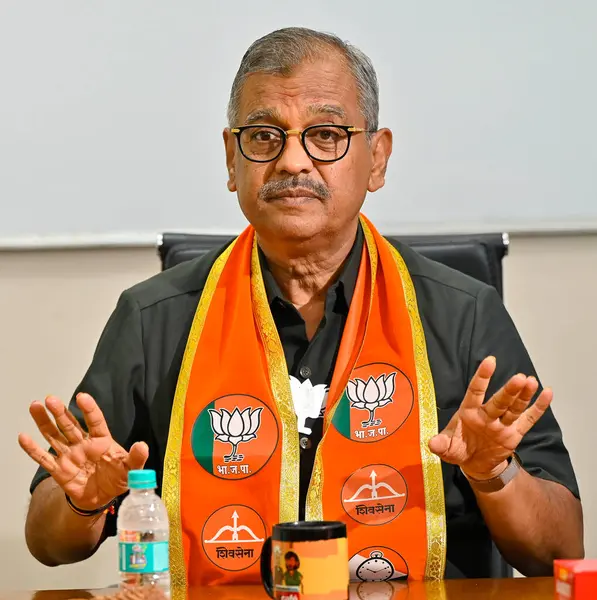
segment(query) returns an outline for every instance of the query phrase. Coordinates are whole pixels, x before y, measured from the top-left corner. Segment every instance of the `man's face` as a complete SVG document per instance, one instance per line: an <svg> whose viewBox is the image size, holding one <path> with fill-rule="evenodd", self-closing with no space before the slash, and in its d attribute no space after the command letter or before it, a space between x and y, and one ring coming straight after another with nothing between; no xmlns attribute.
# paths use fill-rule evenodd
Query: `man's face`
<svg viewBox="0 0 597 600"><path fill-rule="evenodd" d="M292 571L296 570L297 568L297 563L295 558L294 557L290 557L286 559L286 566L287 570Z"/></svg>
<svg viewBox="0 0 597 600"><path fill-rule="evenodd" d="M356 219L368 189L373 192L384 184L385 165L391 150L391 135L385 130L385 152L380 162L378 133L370 145L364 133L353 134L347 155L333 163L315 162L306 152L298 135L289 136L283 152L277 159L268 163L253 163L242 156L235 136L228 129L224 133L229 174L228 189L237 192L242 212L260 234L283 239L305 240L319 234L332 234L343 229ZM242 90L239 121L235 126L257 124L276 125L285 130L302 130L311 125L322 124L348 125L365 128L365 123L358 107L355 81L342 60L332 56L327 59L303 63L288 77L259 73L249 76ZM280 189L280 181L288 184Z"/></svg>

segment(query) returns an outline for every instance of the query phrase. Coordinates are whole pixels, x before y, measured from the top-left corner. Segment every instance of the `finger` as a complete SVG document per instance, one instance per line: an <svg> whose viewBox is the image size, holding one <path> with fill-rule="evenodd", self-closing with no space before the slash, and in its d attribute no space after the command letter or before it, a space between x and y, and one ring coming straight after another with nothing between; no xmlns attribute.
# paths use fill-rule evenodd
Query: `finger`
<svg viewBox="0 0 597 600"><path fill-rule="evenodd" d="M449 451L451 439L450 436L442 432L434 437L430 440L428 445L431 452L435 454L441 458Z"/></svg>
<svg viewBox="0 0 597 600"><path fill-rule="evenodd" d="M517 422L517 429L523 437L535 424L543 415L550 405L553 398L553 391L547 387L541 393L533 405L528 408L519 418Z"/></svg>
<svg viewBox="0 0 597 600"><path fill-rule="evenodd" d="M111 437L111 435L103 414L96 402L89 394L82 393L77 395L76 402L82 412L87 428L89 435L93 437Z"/></svg>
<svg viewBox="0 0 597 600"><path fill-rule="evenodd" d="M30 406L29 411L37 426L44 438L56 452L59 455L66 453L69 448L67 440L57 428L55 423L50 418L46 409L40 402L33 402Z"/></svg>
<svg viewBox="0 0 597 600"><path fill-rule="evenodd" d="M449 452L451 446L452 438L454 437L461 422L459 412L456 412L443 430L429 440L428 446L431 452L435 454L444 460Z"/></svg>
<svg viewBox="0 0 597 600"><path fill-rule="evenodd" d="M46 406L54 418L59 429L70 444L75 444L83 440L84 436L82 429L76 419L59 399L50 395L45 402Z"/></svg>
<svg viewBox="0 0 597 600"><path fill-rule="evenodd" d="M486 403L482 407L487 416L491 420L495 420L500 418L513 404L518 398L526 384L527 378L523 374L518 374L514 376Z"/></svg>
<svg viewBox="0 0 597 600"><path fill-rule="evenodd" d="M539 387L539 383L535 377L529 377L524 388L515 401L501 418L502 423L507 426L508 426L515 422L518 418L526 409L529 403L535 395Z"/></svg>
<svg viewBox="0 0 597 600"><path fill-rule="evenodd" d="M149 455L149 450L147 445L143 442L136 442L131 448L128 456L125 462L126 466L129 470L136 470L141 469L144 467Z"/></svg>
<svg viewBox="0 0 597 600"><path fill-rule="evenodd" d="M484 359L479 366L469 385L462 403L462 408L473 408L480 407L483 403L490 380L494 373L496 368L496 359L491 356Z"/></svg>
<svg viewBox="0 0 597 600"><path fill-rule="evenodd" d="M66 411L67 416L69 419L73 424L81 433L84 438L87 434L88 433L84 430L79 421L68 407L67 406Z"/></svg>
<svg viewBox="0 0 597 600"><path fill-rule="evenodd" d="M58 470L58 466L55 457L48 452L44 450L29 436L25 434L19 434L18 439L20 447L39 465L51 474Z"/></svg>

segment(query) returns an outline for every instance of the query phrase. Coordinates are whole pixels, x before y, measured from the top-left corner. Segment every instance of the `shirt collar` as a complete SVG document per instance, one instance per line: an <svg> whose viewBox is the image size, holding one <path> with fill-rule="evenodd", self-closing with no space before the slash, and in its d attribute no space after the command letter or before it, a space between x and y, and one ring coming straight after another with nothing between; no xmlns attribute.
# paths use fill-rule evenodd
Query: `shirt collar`
<svg viewBox="0 0 597 600"><path fill-rule="evenodd" d="M332 303L336 306L343 312L347 314L354 293L360 265L364 240L364 234L359 222L356 238L337 279L328 290L326 298L326 305ZM259 257L268 301L271 306L274 301L279 300L287 304L288 302L276 281L270 269L265 256L260 247L259 250Z"/></svg>

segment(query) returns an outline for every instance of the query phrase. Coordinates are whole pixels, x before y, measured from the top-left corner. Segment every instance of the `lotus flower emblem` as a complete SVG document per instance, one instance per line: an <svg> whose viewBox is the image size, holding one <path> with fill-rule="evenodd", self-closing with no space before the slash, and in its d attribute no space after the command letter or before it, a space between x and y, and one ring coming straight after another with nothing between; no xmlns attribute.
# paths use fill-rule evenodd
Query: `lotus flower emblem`
<svg viewBox="0 0 597 600"><path fill-rule="evenodd" d="M211 427L215 435L215 440L231 444L232 449L230 454L224 457L224 462L239 462L244 459L244 455L236 453L240 443L248 442L257 438L257 433L261 424L261 413L263 408L253 409L249 407L240 412L237 406L232 413L223 408L219 411L212 409L208 409L211 420Z"/></svg>
<svg viewBox="0 0 597 600"><path fill-rule="evenodd" d="M327 388L324 384L320 384L313 386L308 378L303 382L296 378L290 375L290 385L295 412L297 416L297 426L299 433L310 435L313 431L305 425L306 418L316 419L320 417L322 408L325 408L325 403L327 396Z"/></svg>
<svg viewBox="0 0 597 600"><path fill-rule="evenodd" d="M381 375L376 379L370 376L367 381L357 378L348 382L346 390L347 395L351 403L351 407L369 411L369 420L361 422L363 427L368 427L380 425L382 423L381 419L375 419L375 411L379 408L385 406L393 401L392 397L395 390L395 380L396 372L389 375Z"/></svg>

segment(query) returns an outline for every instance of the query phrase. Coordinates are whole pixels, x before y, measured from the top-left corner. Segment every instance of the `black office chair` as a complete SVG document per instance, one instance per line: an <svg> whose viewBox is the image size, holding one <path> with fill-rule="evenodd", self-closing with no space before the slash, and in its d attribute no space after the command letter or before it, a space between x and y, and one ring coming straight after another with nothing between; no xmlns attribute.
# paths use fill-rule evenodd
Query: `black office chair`
<svg viewBox="0 0 597 600"><path fill-rule="evenodd" d="M424 256L462 272L494 287L503 298L502 260L507 255L509 244L508 234L500 234L420 236L400 236L399 239L409 245ZM194 234L164 233L158 238L158 251L162 265L162 271L181 263L203 255L213 249L223 245L233 238L229 236ZM491 569L491 576L495 578L513 577L512 567L505 561L494 545ZM391 241L394 237L388 236Z"/></svg>
<svg viewBox="0 0 597 600"><path fill-rule="evenodd" d="M458 270L494 287L503 297L502 260L507 254L509 241L507 234L481 234L483 235L400 236L400 240L408 244L424 256ZM228 236L217 235L165 233L159 237L158 248L163 270L205 254L212 249L223 245L232 238ZM387 238L393 240L392 235Z"/></svg>

